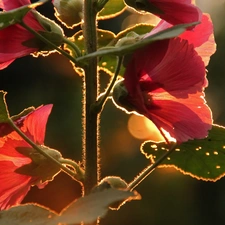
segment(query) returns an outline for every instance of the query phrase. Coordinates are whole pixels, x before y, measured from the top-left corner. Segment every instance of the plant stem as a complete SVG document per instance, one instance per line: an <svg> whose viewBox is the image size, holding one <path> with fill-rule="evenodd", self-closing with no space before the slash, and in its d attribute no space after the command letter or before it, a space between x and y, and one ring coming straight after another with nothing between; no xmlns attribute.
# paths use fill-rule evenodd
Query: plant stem
<svg viewBox="0 0 225 225"><path fill-rule="evenodd" d="M106 91L103 93L101 95L98 99L98 100L92 107L92 108L95 112L100 113L110 93L116 81L119 74L120 69L123 61L123 57L118 57L118 60L116 70L112 79Z"/></svg>
<svg viewBox="0 0 225 225"><path fill-rule="evenodd" d="M76 59L60 48L47 39L37 32L22 21L21 23L20 21L20 25L29 31L37 37L42 41L52 48L57 50L60 53L66 57L70 60L75 64L77 62Z"/></svg>
<svg viewBox="0 0 225 225"><path fill-rule="evenodd" d="M65 166L63 165L55 159L49 155L39 147L23 133L14 123L11 119L9 119L9 123L12 128L29 144L31 145L33 149L34 149L38 152L44 156L48 159L52 161L56 164L57 164L59 168L60 168L66 173L71 176L71 177L76 178L76 173L75 173L69 169Z"/></svg>
<svg viewBox="0 0 225 225"><path fill-rule="evenodd" d="M88 64L84 68L85 74L84 78L83 93L84 98L83 101L83 116L84 114L83 123L83 161L85 173L84 186L84 193L85 195L89 194L91 190L98 182L100 176L99 153L98 143L99 121L99 115L91 110L91 106L95 103L98 95L98 91L99 81L97 69L97 58L95 57L88 60ZM83 30L85 45L85 49L87 54L97 51L97 33L96 18L97 12L96 8L97 0L84 0L84 19Z"/></svg>
<svg viewBox="0 0 225 225"><path fill-rule="evenodd" d="M163 155L156 161L152 164L147 167L136 176L134 180L130 183L129 182L128 189L132 191L135 188L146 178L150 175L157 166L164 160L175 150L176 144L173 144L167 152Z"/></svg>

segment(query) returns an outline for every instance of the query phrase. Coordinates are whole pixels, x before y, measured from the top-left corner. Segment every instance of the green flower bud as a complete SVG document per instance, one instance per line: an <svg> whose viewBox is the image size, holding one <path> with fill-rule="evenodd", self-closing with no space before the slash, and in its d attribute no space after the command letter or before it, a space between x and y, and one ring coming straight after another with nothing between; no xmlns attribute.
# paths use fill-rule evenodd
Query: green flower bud
<svg viewBox="0 0 225 225"><path fill-rule="evenodd" d="M118 47L126 45L129 45L134 44L141 39L141 36L136 33L133 31L130 32L124 37L120 39L119 39L115 46Z"/></svg>
<svg viewBox="0 0 225 225"><path fill-rule="evenodd" d="M47 18L36 11L34 10L32 10L32 12L35 17L40 24L43 28L43 30L38 30L37 32L43 36L44 38L48 40L52 43L57 46L59 46L63 44L64 34L62 28L53 21ZM38 56L39 52L41 55L41 53L49 51L54 50L54 48L50 46L41 40L36 37L35 37L23 42L22 44L30 48L36 48L38 49L38 53L33 53L34 56Z"/></svg>
<svg viewBox="0 0 225 225"><path fill-rule="evenodd" d="M104 178L98 183L98 185L93 188L92 192L96 192L103 191L103 190L111 188L123 190L127 189L128 185L127 184L122 178L115 176L108 176Z"/></svg>
<svg viewBox="0 0 225 225"><path fill-rule="evenodd" d="M63 23L66 27L71 28L72 28L80 23L82 18L83 18L83 0L52 0L52 2L55 8L55 15L59 21Z"/></svg>
<svg viewBox="0 0 225 225"><path fill-rule="evenodd" d="M31 148L23 147L16 147L17 151L24 155L28 157L32 160L32 162L23 166L18 168L18 169L14 172L34 177L39 177L43 184L46 181L52 180L56 174L60 172L60 170L59 166L35 150ZM40 147L49 155L53 158L57 160L59 160L62 156L60 152L54 149L52 149L42 145L43 146L38 146Z"/></svg>
<svg viewBox="0 0 225 225"><path fill-rule="evenodd" d="M114 103L120 107L123 107L120 109L123 109L128 112L130 112L134 111L134 107L125 99L128 97L128 92L125 86L124 85L123 81L118 81L120 82L117 82L113 89L113 95L112 93L113 101Z"/></svg>

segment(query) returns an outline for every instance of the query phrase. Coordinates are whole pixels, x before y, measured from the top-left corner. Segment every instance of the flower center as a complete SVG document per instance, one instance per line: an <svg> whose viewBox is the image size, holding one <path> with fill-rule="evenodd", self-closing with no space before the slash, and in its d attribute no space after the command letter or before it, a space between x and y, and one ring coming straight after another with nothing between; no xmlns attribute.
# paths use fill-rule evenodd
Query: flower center
<svg viewBox="0 0 225 225"><path fill-rule="evenodd" d="M150 107L151 106L153 101L152 96L150 93L145 91L146 92L142 92L142 97L143 95L144 104L147 106L145 107Z"/></svg>

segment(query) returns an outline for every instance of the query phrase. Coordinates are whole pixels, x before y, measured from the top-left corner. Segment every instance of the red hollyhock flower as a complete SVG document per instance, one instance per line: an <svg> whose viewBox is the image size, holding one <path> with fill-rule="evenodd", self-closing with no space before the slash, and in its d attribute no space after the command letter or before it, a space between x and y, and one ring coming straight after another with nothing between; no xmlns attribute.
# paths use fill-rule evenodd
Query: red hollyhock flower
<svg viewBox="0 0 225 225"><path fill-rule="evenodd" d="M0 189L0 209L2 210L18 204L22 201L32 185L36 185L40 188L43 188L47 183L50 180L60 171L57 167L43 156L36 151L14 131L3 138L4 140L0 147L0 178L1 182ZM23 120L23 124L21 129L30 139L43 148L47 120L52 108L52 105L46 105L38 108L26 116ZM58 151L45 147L46 151L54 158L58 159L62 156Z"/></svg>
<svg viewBox="0 0 225 225"><path fill-rule="evenodd" d="M179 142L184 142L190 139L201 139L206 137L212 125L212 116L209 107L205 104L204 95L204 89L207 85L205 66L208 62L209 56L215 52L215 43L211 45L213 30L206 31L202 28L209 28L209 20L204 17L203 23L194 29L196 30L186 32L179 37L167 40L158 41L135 52L127 66L124 77L124 81L117 87L125 89L126 93L114 100L129 111L134 111L147 117L152 120L166 140L166 131ZM208 33L208 40L206 36L204 33ZM156 28L160 31L160 26ZM196 46L200 49L195 50ZM150 35L156 31L153 31Z"/></svg>
<svg viewBox="0 0 225 225"><path fill-rule="evenodd" d="M192 4L191 5L191 0L147 0L150 6L148 7L153 8L153 13L158 16L162 19L174 25L179 24L190 23L194 22L201 21L202 12L201 12L199 8Z"/></svg>
<svg viewBox="0 0 225 225"><path fill-rule="evenodd" d="M46 44L43 43L32 34L24 28L18 24L15 24L0 30L0 69L4 69L16 59L30 54L38 51L43 49ZM36 31L41 32L48 32L47 31L38 20L37 16L43 20L47 21L47 19L39 14L34 15L34 11L32 12L28 12L24 18L24 22L29 26ZM12 10L25 5L30 4L30 0L0 0L0 8L6 11ZM48 20L48 23L52 26L51 29L55 29L54 31L59 34L63 32L60 29L55 27L52 22Z"/></svg>

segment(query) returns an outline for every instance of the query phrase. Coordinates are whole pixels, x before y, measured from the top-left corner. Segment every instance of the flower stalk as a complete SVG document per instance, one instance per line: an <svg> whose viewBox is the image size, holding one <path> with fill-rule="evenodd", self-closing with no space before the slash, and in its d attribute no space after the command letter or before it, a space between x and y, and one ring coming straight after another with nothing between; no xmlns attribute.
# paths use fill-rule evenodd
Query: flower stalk
<svg viewBox="0 0 225 225"><path fill-rule="evenodd" d="M10 118L8 124L14 129L12 130L14 130L29 144L31 145L33 149L34 149L38 152L44 156L48 159L55 163L60 168L66 173L70 176L76 179L76 173L75 173L71 170L69 169L58 161L44 151L39 147L23 133L14 123Z"/></svg>
<svg viewBox="0 0 225 225"><path fill-rule="evenodd" d="M91 190L98 182L100 176L99 151L98 143L99 127L99 115L90 108L96 101L98 95L98 91L99 81L97 69L97 58L93 58L87 61L88 64L83 68L85 72L83 87L83 97L84 95L83 104L83 116L84 114L83 123L83 161L85 173L84 184L84 194L86 195L91 192ZM85 49L87 54L97 51L97 27L96 22L97 10L96 8L97 4L97 0L84 0L84 16L83 31L85 43Z"/></svg>
<svg viewBox="0 0 225 225"><path fill-rule="evenodd" d="M100 113L101 112L104 105L112 90L113 86L114 86L116 81L119 74L120 69L123 61L123 57L118 57L118 60L116 69L113 77L108 87L104 93L102 93L98 99L98 100L94 105L93 103L92 110L93 110L98 113Z"/></svg>
<svg viewBox="0 0 225 225"><path fill-rule="evenodd" d="M20 21L20 25L33 34L38 38L49 46L56 50L71 61L75 64L76 63L76 59L69 54L65 51L60 48L53 43L37 32L25 23L22 21L21 23ZM62 39L65 41L66 38Z"/></svg>
<svg viewBox="0 0 225 225"><path fill-rule="evenodd" d="M142 171L137 175L133 181L129 183L128 188L130 191L134 190L137 186L149 176L159 164L165 160L175 149L176 147L176 143L174 143L166 153L162 155L159 159L152 164L148 166Z"/></svg>

